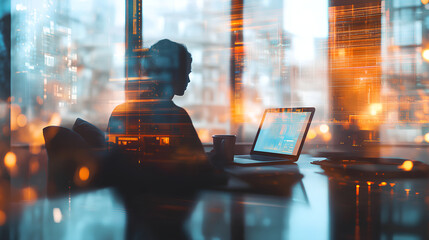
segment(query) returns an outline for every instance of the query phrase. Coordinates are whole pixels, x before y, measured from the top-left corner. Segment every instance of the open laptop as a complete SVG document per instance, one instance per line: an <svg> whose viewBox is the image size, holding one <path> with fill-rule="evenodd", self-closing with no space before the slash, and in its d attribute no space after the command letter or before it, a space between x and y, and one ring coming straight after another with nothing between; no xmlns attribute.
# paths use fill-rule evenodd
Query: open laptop
<svg viewBox="0 0 429 240"><path fill-rule="evenodd" d="M241 165L263 164L287 162L294 162L298 160L300 154L316 108L310 107L305 108L286 108L266 109L253 144L250 155L238 155L234 157L234 164Z"/></svg>

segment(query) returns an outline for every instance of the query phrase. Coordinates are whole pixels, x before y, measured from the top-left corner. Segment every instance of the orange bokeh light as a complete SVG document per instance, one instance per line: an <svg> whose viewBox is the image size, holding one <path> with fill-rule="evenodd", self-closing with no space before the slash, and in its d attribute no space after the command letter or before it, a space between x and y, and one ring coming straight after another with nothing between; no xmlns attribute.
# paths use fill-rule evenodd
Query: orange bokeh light
<svg viewBox="0 0 429 240"><path fill-rule="evenodd" d="M370 106L370 114L374 116L378 114L378 113L382 111L382 104L376 103L372 104Z"/></svg>
<svg viewBox="0 0 429 240"><path fill-rule="evenodd" d="M331 133L327 132L329 133L324 134L323 136L323 140L326 141L330 141L332 137Z"/></svg>
<svg viewBox="0 0 429 240"><path fill-rule="evenodd" d="M37 193L35 189L31 187L27 187L22 189L22 199L26 201L35 201L37 198Z"/></svg>
<svg viewBox="0 0 429 240"><path fill-rule="evenodd" d="M405 171L411 171L413 168L413 162L409 160L407 160L403 162L404 163L397 168L402 169Z"/></svg>
<svg viewBox="0 0 429 240"><path fill-rule="evenodd" d="M424 136L425 141L429 143L429 133L426 133Z"/></svg>
<svg viewBox="0 0 429 240"><path fill-rule="evenodd" d="M317 135L316 131L315 131L311 129L310 129L307 134L307 139L312 140L310 139L314 139Z"/></svg>
<svg viewBox="0 0 429 240"><path fill-rule="evenodd" d="M211 142L211 137L209 133L209 130L207 129L199 129L198 128L197 133L202 142Z"/></svg>
<svg viewBox="0 0 429 240"><path fill-rule="evenodd" d="M60 114L56 113L53 113L49 122L47 125L51 125L58 126L60 125L62 120Z"/></svg>
<svg viewBox="0 0 429 240"><path fill-rule="evenodd" d="M4 211L0 210L0 226L4 225L6 222L6 218L7 220L6 213L5 215Z"/></svg>
<svg viewBox="0 0 429 240"><path fill-rule="evenodd" d="M321 124L319 128L320 132L325 133L327 133L329 130L329 126L325 124Z"/></svg>
<svg viewBox="0 0 429 240"><path fill-rule="evenodd" d="M86 167L81 167L79 170L79 179L83 181L85 181L89 179L90 172L88 168Z"/></svg>
<svg viewBox="0 0 429 240"><path fill-rule="evenodd" d="M422 56L424 59L424 60L429 61L429 49L425 49L424 51L423 49Z"/></svg>
<svg viewBox="0 0 429 240"><path fill-rule="evenodd" d="M16 165L16 156L13 152L10 152L6 153L6 154L4 158L4 163L6 167L11 168L15 167Z"/></svg>
<svg viewBox="0 0 429 240"><path fill-rule="evenodd" d="M17 125L20 127L22 127L26 126L27 122L27 117L23 114L19 114L16 121L17 121Z"/></svg>
<svg viewBox="0 0 429 240"><path fill-rule="evenodd" d="M38 161L36 160L32 160L30 163L30 171L33 175L34 174L39 171L40 165Z"/></svg>
<svg viewBox="0 0 429 240"><path fill-rule="evenodd" d="M417 143L423 143L421 142L425 139L421 136L417 136L416 138L415 136L414 142Z"/></svg>
<svg viewBox="0 0 429 240"><path fill-rule="evenodd" d="M17 119L21 112L21 109L19 105L15 104L11 104L11 108L10 123L10 130L13 131L18 129L18 126Z"/></svg>
<svg viewBox="0 0 429 240"><path fill-rule="evenodd" d="M35 155L39 154L41 151L41 146L37 144L34 144L30 145L29 149L30 153L34 154Z"/></svg>

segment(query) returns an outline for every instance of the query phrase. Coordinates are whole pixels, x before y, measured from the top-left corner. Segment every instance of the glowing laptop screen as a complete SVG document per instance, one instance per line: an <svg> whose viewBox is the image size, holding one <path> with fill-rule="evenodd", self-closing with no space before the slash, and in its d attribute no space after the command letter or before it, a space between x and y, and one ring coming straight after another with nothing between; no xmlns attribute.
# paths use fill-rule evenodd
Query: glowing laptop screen
<svg viewBox="0 0 429 240"><path fill-rule="evenodd" d="M280 154L297 155L300 147L301 142L307 125L311 115L311 112L273 112L267 111L254 147L254 151L273 153Z"/></svg>

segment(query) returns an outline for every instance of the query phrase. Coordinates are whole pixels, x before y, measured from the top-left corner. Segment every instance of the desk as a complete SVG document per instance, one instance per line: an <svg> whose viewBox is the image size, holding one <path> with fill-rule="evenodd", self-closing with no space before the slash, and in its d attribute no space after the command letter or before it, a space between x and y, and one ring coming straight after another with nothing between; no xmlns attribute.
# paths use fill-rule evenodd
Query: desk
<svg viewBox="0 0 429 240"><path fill-rule="evenodd" d="M3 227L2 232L7 226L10 239L204 239L385 239L429 239L429 183L427 179L398 179L381 183L369 182L357 182L350 178L337 179L324 175L320 166L310 164L314 159L308 155L302 155L296 165L303 177L293 182L283 194L253 191L245 192L246 182L236 178L230 179L229 186L221 188L203 189L185 196L144 193L123 195L111 188L104 188L81 193L71 193L66 196L51 199L41 198L33 202L13 202L11 206L14 212L8 224Z"/></svg>

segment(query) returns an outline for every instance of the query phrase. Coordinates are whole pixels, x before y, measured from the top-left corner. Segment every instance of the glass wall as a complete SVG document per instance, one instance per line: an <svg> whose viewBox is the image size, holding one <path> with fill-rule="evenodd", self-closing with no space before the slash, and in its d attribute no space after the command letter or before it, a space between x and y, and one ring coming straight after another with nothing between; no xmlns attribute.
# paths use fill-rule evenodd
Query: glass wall
<svg viewBox="0 0 429 240"><path fill-rule="evenodd" d="M240 5L240 1L189 0L183 1L173 0L163 1L145 0L142 7L143 47L147 48L159 40L166 38L185 44L192 54L193 61L190 85L185 95L174 99L177 105L184 107L190 114L201 140L206 143L211 142L211 134L236 133L242 142L252 142L264 109L271 107L316 107L316 114L307 141L315 143L327 143L332 140L335 128L348 129L353 125L366 132L361 140L389 144L427 144L429 140L429 65L429 45L427 40L429 25L429 6L426 1L414 0L364 0L356 2L307 0L303 1L245 0ZM101 0L13 0L11 4L12 12L12 107L11 126L13 143L43 144L42 128L48 125L71 126L77 116L89 121L104 130L112 109L124 101L125 67L125 1ZM239 25L232 14L235 10L231 6L241 9ZM241 46L238 52L234 50L234 46ZM240 54L239 62L232 60ZM238 105L241 111L235 111Z"/></svg>

